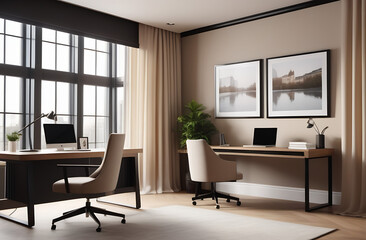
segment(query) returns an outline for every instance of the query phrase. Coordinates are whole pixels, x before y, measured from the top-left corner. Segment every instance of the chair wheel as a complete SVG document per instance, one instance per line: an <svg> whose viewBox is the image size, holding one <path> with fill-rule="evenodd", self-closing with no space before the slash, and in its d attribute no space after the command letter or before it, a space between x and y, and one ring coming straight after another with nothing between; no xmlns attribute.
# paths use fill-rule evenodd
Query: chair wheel
<svg viewBox="0 0 366 240"><path fill-rule="evenodd" d="M216 209L220 209L220 205L216 205Z"/></svg>
<svg viewBox="0 0 366 240"><path fill-rule="evenodd" d="M195 205L197 204L196 201L192 201L192 205L196 206Z"/></svg>
<svg viewBox="0 0 366 240"><path fill-rule="evenodd" d="M241 204L241 202L239 201L237 201L237 206L240 206Z"/></svg>
<svg viewBox="0 0 366 240"><path fill-rule="evenodd" d="M101 232L101 228L99 226L96 230L97 232Z"/></svg>
<svg viewBox="0 0 366 240"><path fill-rule="evenodd" d="M229 197L226 201L227 202L229 203L230 201Z"/></svg>
<svg viewBox="0 0 366 240"><path fill-rule="evenodd" d="M52 224L51 229L54 230L56 229L56 225Z"/></svg>
<svg viewBox="0 0 366 240"><path fill-rule="evenodd" d="M125 224L126 222L125 218L124 220L123 218L121 221L122 224Z"/></svg>

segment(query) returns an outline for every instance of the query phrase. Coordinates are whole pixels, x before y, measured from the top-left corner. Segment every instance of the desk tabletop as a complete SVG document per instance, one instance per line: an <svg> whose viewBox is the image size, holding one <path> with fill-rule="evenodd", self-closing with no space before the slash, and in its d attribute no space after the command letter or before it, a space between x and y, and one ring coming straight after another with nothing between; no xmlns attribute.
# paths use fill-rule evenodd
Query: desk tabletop
<svg viewBox="0 0 366 240"><path fill-rule="evenodd" d="M85 158L103 158L105 149L91 149L90 151L70 150L62 151L50 150L46 150L41 150L37 152L12 152L0 151L0 160L15 160L24 161L41 160L62 159ZM138 148L134 149L123 149L123 157L135 157L139 153L143 152L142 148Z"/></svg>
<svg viewBox="0 0 366 240"><path fill-rule="evenodd" d="M217 153L221 155L227 155L250 156L276 157L295 158L310 158L325 157L332 156L335 150L330 148L318 149L290 149L286 147L254 147L232 146L211 146L212 149ZM181 153L187 153L187 149L179 149L178 152Z"/></svg>

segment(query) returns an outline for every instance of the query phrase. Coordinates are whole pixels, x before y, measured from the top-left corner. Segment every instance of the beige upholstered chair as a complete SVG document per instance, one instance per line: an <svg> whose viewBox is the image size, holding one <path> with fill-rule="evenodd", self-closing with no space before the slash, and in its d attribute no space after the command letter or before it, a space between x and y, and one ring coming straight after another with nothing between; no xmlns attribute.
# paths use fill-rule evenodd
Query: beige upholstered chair
<svg viewBox="0 0 366 240"><path fill-rule="evenodd" d="M232 161L228 161L220 158L211 148L204 139L199 139L197 140L188 140L186 141L190 174L193 181L201 183L206 182L211 183L211 192L204 194L199 194L198 188L196 188L196 196L192 198L192 204L196 205L196 200L198 199L211 198L216 200L216 208L219 209L218 198L226 198L228 203L231 200L236 200L239 207L241 203L238 198L216 192L215 182L221 182L234 181L242 178L242 174L237 174L236 167L236 162Z"/></svg>
<svg viewBox="0 0 366 240"><path fill-rule="evenodd" d="M88 217L90 215L98 225L97 232L101 232L101 223L95 215L95 213L120 217L122 217L122 223L126 223L124 214L112 212L91 206L89 199L97 194L106 193L115 190L119 176L120 169L123 153L124 142L125 134L110 134L104 158L101 164L94 173L93 173L88 177L72 177L68 178L66 171L67 167L73 167L77 166L81 167L85 167L85 165L72 165L60 164L59 166L64 167L64 179L58 181L53 184L53 191L55 192L71 194L83 194L87 199L85 207L84 207L64 213L61 217L54 219L53 218L51 230L57 229L55 223L59 221L85 213Z"/></svg>

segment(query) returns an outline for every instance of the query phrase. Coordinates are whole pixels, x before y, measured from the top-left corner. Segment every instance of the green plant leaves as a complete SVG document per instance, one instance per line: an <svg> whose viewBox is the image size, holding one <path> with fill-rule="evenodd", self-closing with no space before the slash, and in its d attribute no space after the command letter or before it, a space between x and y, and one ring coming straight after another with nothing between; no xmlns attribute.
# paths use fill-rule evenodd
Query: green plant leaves
<svg viewBox="0 0 366 240"><path fill-rule="evenodd" d="M7 139L10 141L15 141L19 140L19 139L22 134L21 134L17 132L12 132L11 134L7 134Z"/></svg>
<svg viewBox="0 0 366 240"><path fill-rule="evenodd" d="M209 144L210 142L209 137L213 134L217 132L217 130L210 120L211 116L209 114L202 112L206 108L201 104L198 103L194 100L190 101L185 107L188 111L188 113L178 117L178 121L181 127L180 131L181 135L180 141L180 145L182 148L185 147L187 139L205 139Z"/></svg>

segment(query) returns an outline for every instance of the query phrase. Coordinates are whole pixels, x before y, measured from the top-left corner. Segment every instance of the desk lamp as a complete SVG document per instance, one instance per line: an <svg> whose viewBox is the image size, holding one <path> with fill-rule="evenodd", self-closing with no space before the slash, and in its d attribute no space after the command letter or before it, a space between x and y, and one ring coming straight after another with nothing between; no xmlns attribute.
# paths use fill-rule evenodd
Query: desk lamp
<svg viewBox="0 0 366 240"><path fill-rule="evenodd" d="M52 111L46 114L43 113L33 121L24 127L20 130L19 129L18 134L20 133L31 125L35 123L37 121L44 117L48 117L46 118L57 121L57 117L54 111ZM33 149L32 144L30 133L29 132L29 137L30 149L24 150L20 150L23 152L36 152L39 150Z"/></svg>

